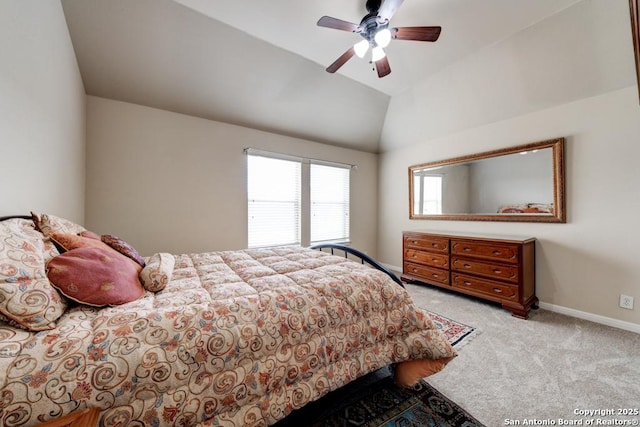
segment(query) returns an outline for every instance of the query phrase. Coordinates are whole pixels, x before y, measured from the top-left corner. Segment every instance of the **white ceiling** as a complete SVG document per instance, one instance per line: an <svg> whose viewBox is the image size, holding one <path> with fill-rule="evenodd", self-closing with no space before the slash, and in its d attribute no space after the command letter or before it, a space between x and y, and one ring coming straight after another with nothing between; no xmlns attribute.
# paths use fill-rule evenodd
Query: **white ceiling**
<svg viewBox="0 0 640 427"><path fill-rule="evenodd" d="M562 10L579 0L405 0L391 21L391 26L441 26L443 30L438 42L393 41L386 50L393 74L380 80L368 62L370 58L353 58L339 72L354 80L390 95L394 95L411 87L428 75L436 72L481 48L507 38L513 34ZM335 0L313 1L277 0L214 1L208 0L175 0L175 1L263 40L309 59L325 67L330 64L355 43L361 40L360 35L319 27L315 24L321 16L326 15L358 24L366 13L365 0Z"/></svg>
<svg viewBox="0 0 640 427"><path fill-rule="evenodd" d="M365 0L327 0L321 1L279 0L61 0L87 94L139 104L297 137L374 152L378 151L381 133L390 97L404 92L428 77L478 50L507 38L523 29L556 13L579 0L406 0L391 21L392 26L440 25L444 30L436 43L393 40L387 50L392 73L380 80L366 59L353 58L335 74L325 73L324 68L360 39L358 35L315 26L317 21L324 14L356 23L366 14Z"/></svg>

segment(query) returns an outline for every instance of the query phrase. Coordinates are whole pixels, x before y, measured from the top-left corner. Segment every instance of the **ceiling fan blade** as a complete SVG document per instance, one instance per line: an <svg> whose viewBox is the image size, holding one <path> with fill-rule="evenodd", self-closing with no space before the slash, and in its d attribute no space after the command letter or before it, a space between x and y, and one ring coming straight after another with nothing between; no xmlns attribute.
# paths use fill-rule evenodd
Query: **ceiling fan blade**
<svg viewBox="0 0 640 427"><path fill-rule="evenodd" d="M384 19L390 20L391 18L396 12L403 2L403 0L385 0L378 12L378 16Z"/></svg>
<svg viewBox="0 0 640 427"><path fill-rule="evenodd" d="M352 32L356 32L358 28L358 25L350 22L331 17L327 16L323 16L318 20L317 25L323 27L345 31Z"/></svg>
<svg viewBox="0 0 640 427"><path fill-rule="evenodd" d="M355 49L352 47L343 54L333 63L328 67L327 66L326 71L330 73L334 73L341 67L350 59L355 55Z"/></svg>
<svg viewBox="0 0 640 427"><path fill-rule="evenodd" d="M429 26L427 27L400 27L391 29L392 39L405 40L426 41L435 42L439 38L441 31L441 26Z"/></svg>
<svg viewBox="0 0 640 427"><path fill-rule="evenodd" d="M389 64L388 57L386 56L381 59L375 62L376 68L379 78L385 77L386 76L391 73L390 65Z"/></svg>

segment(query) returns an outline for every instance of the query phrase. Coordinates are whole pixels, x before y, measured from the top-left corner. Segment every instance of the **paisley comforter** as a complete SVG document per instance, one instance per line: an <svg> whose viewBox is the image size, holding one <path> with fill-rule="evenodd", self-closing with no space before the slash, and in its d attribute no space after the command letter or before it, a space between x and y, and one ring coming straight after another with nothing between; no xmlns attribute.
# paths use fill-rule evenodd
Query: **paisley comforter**
<svg viewBox="0 0 640 427"><path fill-rule="evenodd" d="M455 354L444 337L436 330L428 315L414 306L408 294L383 273L344 258L304 248L284 247L267 249L176 255L170 283L160 293L147 292L141 299L119 306L99 309L80 305L68 308L53 330L30 332L0 322L0 372L0 419L8 426L32 426L87 407L101 407L100 426L247 426L272 424L294 410L367 373L391 363L420 359L445 359Z"/></svg>

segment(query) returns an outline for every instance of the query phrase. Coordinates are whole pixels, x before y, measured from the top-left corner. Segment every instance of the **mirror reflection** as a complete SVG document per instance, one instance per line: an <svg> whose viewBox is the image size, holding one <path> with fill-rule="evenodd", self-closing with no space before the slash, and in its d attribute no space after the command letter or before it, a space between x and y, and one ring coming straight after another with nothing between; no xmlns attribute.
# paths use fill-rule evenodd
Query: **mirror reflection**
<svg viewBox="0 0 640 427"><path fill-rule="evenodd" d="M409 167L410 187L410 218L415 219L470 219L516 221L564 222L564 179L562 167L563 139L556 139L486 153Z"/></svg>

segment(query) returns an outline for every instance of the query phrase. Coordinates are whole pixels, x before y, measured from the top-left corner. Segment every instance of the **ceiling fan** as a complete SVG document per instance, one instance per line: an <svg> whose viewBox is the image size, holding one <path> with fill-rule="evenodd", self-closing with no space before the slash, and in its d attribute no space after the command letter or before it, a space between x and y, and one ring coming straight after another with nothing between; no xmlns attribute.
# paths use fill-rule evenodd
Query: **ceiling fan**
<svg viewBox="0 0 640 427"><path fill-rule="evenodd" d="M403 40L428 41L435 42L439 37L441 30L441 26L403 27L389 28L389 22L404 0L381 0L367 0L366 7L368 14L364 16L359 24L349 22L324 15L317 23L318 26L356 33L365 39L357 43L343 54L325 70L330 73L334 73L355 55L362 58L371 46L372 54L371 62L375 63L375 67L379 77L381 78L391 73L388 59L384 51L392 39Z"/></svg>

